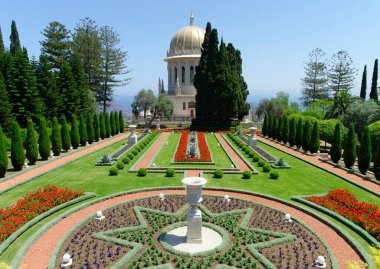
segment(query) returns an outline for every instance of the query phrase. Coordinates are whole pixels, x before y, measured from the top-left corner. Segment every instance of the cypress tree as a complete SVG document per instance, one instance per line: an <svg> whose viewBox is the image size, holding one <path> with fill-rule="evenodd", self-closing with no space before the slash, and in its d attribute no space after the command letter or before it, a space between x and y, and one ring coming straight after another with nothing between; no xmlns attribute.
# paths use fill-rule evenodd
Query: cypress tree
<svg viewBox="0 0 380 269"><path fill-rule="evenodd" d="M100 135L100 131L99 118L97 114L95 112L93 117L94 121L94 139L95 141L99 141Z"/></svg>
<svg viewBox="0 0 380 269"><path fill-rule="evenodd" d="M340 123L337 123L335 127L331 146L330 151L331 160L335 163L338 163L341 158L342 154L342 141L341 132Z"/></svg>
<svg viewBox="0 0 380 269"><path fill-rule="evenodd" d="M91 144L93 143L95 134L94 133L94 125L93 118L91 113L90 112L87 116L87 122L86 126L87 126L88 143Z"/></svg>
<svg viewBox="0 0 380 269"><path fill-rule="evenodd" d="M51 148L50 141L47 130L46 125L46 121L44 117L41 117L40 119L39 132L39 137L38 141L39 145L39 153L42 160L47 160L49 157Z"/></svg>
<svg viewBox="0 0 380 269"><path fill-rule="evenodd" d="M295 118L291 118L289 126L289 141L288 141L290 146L293 147L296 145L296 139L297 129L296 122Z"/></svg>
<svg viewBox="0 0 380 269"><path fill-rule="evenodd" d="M115 129L116 131L115 121L114 112L112 112L114 111L110 112L110 116L111 132L111 136L114 136L116 134Z"/></svg>
<svg viewBox="0 0 380 269"><path fill-rule="evenodd" d="M108 138L110 137L111 133L111 126L109 114L110 113L106 112L104 113L105 127L105 137Z"/></svg>
<svg viewBox="0 0 380 269"><path fill-rule="evenodd" d="M343 157L345 165L347 168L351 168L354 164L356 160L356 139L355 128L354 123L351 123L349 127L349 129L345 142Z"/></svg>
<svg viewBox="0 0 380 269"><path fill-rule="evenodd" d="M313 127L310 139L310 142L309 149L311 153L316 153L319 151L320 145L319 129L319 125L317 121L315 121Z"/></svg>
<svg viewBox="0 0 380 269"><path fill-rule="evenodd" d="M270 114L269 116L268 129L267 131L268 135L269 138L273 138L272 133L273 135L273 124L274 120L272 115Z"/></svg>
<svg viewBox="0 0 380 269"><path fill-rule="evenodd" d="M53 118L52 129L52 150L55 156L59 156L61 152L62 146L61 134L57 117L55 117Z"/></svg>
<svg viewBox="0 0 380 269"><path fill-rule="evenodd" d="M10 44L10 51L12 55L15 55L19 49L20 50L21 50L21 46L19 38L19 36L15 21L13 19L12 21L11 27Z"/></svg>
<svg viewBox="0 0 380 269"><path fill-rule="evenodd" d="M299 150L302 147L303 143L303 126L302 119L301 117L298 121L297 125L296 140L296 145Z"/></svg>
<svg viewBox="0 0 380 269"><path fill-rule="evenodd" d="M74 149L76 149L79 147L80 141L79 126L78 121L75 115L72 115L71 133L70 136L71 140L71 144Z"/></svg>
<svg viewBox="0 0 380 269"><path fill-rule="evenodd" d="M269 114L265 113L264 119L262 127L262 134L265 136L267 136L268 122L268 115Z"/></svg>
<svg viewBox="0 0 380 269"><path fill-rule="evenodd" d="M8 95L3 77L0 70L0 121L0 125L4 127L6 130L10 130L11 124L13 120L12 110L12 106L10 102L9 101Z"/></svg>
<svg viewBox="0 0 380 269"><path fill-rule="evenodd" d="M279 121L277 131L277 139L279 142L283 141L283 134L282 134L284 122L284 116L280 116L279 119Z"/></svg>
<svg viewBox="0 0 380 269"><path fill-rule="evenodd" d="M370 135L369 127L367 126L366 126L362 135L359 152L358 153L358 167L360 171L364 176L369 169L372 156L371 140Z"/></svg>
<svg viewBox="0 0 380 269"><path fill-rule="evenodd" d="M79 120L79 127L80 143L83 147L84 146L87 144L88 138L87 132L85 119L83 114L81 114Z"/></svg>
<svg viewBox="0 0 380 269"><path fill-rule="evenodd" d="M365 65L362 76L361 87L360 93L360 97L364 100L366 99L367 80L367 66Z"/></svg>
<svg viewBox="0 0 380 269"><path fill-rule="evenodd" d="M302 143L302 147L305 152L305 153L309 150L310 140L311 132L309 119L308 121L307 119L304 125L303 132Z"/></svg>
<svg viewBox="0 0 380 269"><path fill-rule="evenodd" d="M105 120L104 114L105 113L101 112L99 118L100 134L100 138L103 139L106 137L106 133Z"/></svg>
<svg viewBox="0 0 380 269"><path fill-rule="evenodd" d="M70 149L71 145L70 131L69 128L67 121L65 116L63 114L62 118L61 135L62 145L62 149L66 151L66 152Z"/></svg>
<svg viewBox="0 0 380 269"><path fill-rule="evenodd" d="M380 181L380 142L378 142L377 145L377 149L375 154L374 163L373 171L375 176L378 181Z"/></svg>
<svg viewBox="0 0 380 269"><path fill-rule="evenodd" d="M118 114L115 110L114 112L115 124L115 133L118 134L119 134L120 130L120 128Z"/></svg>
<svg viewBox="0 0 380 269"><path fill-rule="evenodd" d="M38 144L36 134L35 132L33 123L31 119L28 119L27 124L27 133L25 145L26 151L26 158L27 158L30 165L31 165L35 164L38 158Z"/></svg>
<svg viewBox="0 0 380 269"><path fill-rule="evenodd" d="M284 121L282 133L282 139L285 145L289 142L289 119L286 115L284 118Z"/></svg>
<svg viewBox="0 0 380 269"><path fill-rule="evenodd" d="M275 140L277 140L278 124L278 118L276 115L273 120L272 134L272 138Z"/></svg>
<svg viewBox="0 0 380 269"><path fill-rule="evenodd" d="M3 39L1 28L0 26L0 56L4 51L5 53L5 49Z"/></svg>
<svg viewBox="0 0 380 269"><path fill-rule="evenodd" d="M5 143L5 139L1 126L0 128L0 178L4 177L6 173L8 166L8 158L7 151Z"/></svg>
<svg viewBox="0 0 380 269"><path fill-rule="evenodd" d="M119 123L119 127L120 133L123 133L124 131L124 121L122 112L120 109L119 114L119 118L118 116Z"/></svg>
<svg viewBox="0 0 380 269"><path fill-rule="evenodd" d="M11 162L13 166L16 171L21 171L24 164L25 158L25 152L22 143L20 131L20 127L15 120L12 125L12 130L11 151Z"/></svg>
<svg viewBox="0 0 380 269"><path fill-rule="evenodd" d="M377 87L378 73L378 59L376 59L374 65L372 80L371 90L370 95L370 99L372 99L376 101L378 101L378 91Z"/></svg>

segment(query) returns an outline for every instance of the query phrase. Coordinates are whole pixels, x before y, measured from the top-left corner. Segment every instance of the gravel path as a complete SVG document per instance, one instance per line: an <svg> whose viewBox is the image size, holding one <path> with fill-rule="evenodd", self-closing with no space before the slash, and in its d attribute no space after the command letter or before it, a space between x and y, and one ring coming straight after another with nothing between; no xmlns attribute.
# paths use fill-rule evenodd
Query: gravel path
<svg viewBox="0 0 380 269"><path fill-rule="evenodd" d="M281 144L262 137L260 136L256 136L258 140L266 144L270 145L287 153L294 156L298 157L315 165L321 168L323 168L350 180L367 188L380 194L380 186L370 181L365 180L357 175L350 173L342 169L335 167L332 165L324 162L318 159L318 156L311 156L285 146Z"/></svg>
<svg viewBox="0 0 380 269"><path fill-rule="evenodd" d="M90 215L94 215L96 211L118 203L144 197L157 195L162 192L165 194L185 194L185 190L159 190L155 191L143 192L124 195L100 202L83 209L65 218L53 226L36 241L27 251L21 263L25 268L32 269L36 269L47 268L49 260L60 239L75 225L83 219ZM338 261L340 268L346 268L346 261L350 260L361 261L360 257L350 245L331 228L306 213L284 204L264 198L251 195L232 192L207 190L202 193L213 195L222 195L227 194L232 198L241 198L267 205L285 212L289 213L296 218L301 220L308 225L326 241Z"/></svg>
<svg viewBox="0 0 380 269"><path fill-rule="evenodd" d="M18 176L12 178L6 181L0 182L0 191L12 186L16 184L37 176L45 173L53 169L64 165L85 155L101 149L106 147L114 143L126 138L130 133L125 133L120 135L113 138L102 141L91 146L87 146L87 147L74 153L61 157L56 157L56 160L49 162L45 164L32 169Z"/></svg>
<svg viewBox="0 0 380 269"><path fill-rule="evenodd" d="M156 154L160 149L162 145L162 143L166 140L170 133L166 132L164 132L159 139L154 145L150 147L148 151L145 155L143 159L136 165L134 170L137 171L141 168L147 168L153 159L156 155Z"/></svg>

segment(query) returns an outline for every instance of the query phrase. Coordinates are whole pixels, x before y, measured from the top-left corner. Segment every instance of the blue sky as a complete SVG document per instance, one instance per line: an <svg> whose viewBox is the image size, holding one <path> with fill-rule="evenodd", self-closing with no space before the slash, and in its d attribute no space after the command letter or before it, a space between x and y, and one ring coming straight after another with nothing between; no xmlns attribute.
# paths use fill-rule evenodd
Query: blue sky
<svg viewBox="0 0 380 269"><path fill-rule="evenodd" d="M1 2L0 23L6 45L9 45L10 24L12 19L16 21L22 45L28 49L30 55L38 56L40 52L39 42L43 39L41 31L51 21L59 21L72 31L80 18L89 17L99 24L112 26L120 35L122 47L128 51L128 65L131 70L132 82L128 85L115 91L116 98L134 96L139 89L148 88L157 89L158 77L163 77L167 86L166 66L164 60L171 38L179 28L188 25L191 11L195 16L195 24L204 28L207 22L211 22L213 27L218 29L219 36L227 42L231 42L242 52L244 76L251 94L248 99L256 101L264 97L272 97L280 90L288 92L293 100L300 96L300 79L304 73L303 69L309 51L318 47L324 50L329 58L340 49L346 50L351 56L358 71L358 78L353 93L358 95L361 75L364 65L368 65L368 82L371 78L374 60L380 57L380 0L320 0L316 1L294 0L290 1L222 0L176 0L155 1L151 0L127 1L123 0L95 1L84 0L46 1L39 0L29 1L13 0Z"/></svg>

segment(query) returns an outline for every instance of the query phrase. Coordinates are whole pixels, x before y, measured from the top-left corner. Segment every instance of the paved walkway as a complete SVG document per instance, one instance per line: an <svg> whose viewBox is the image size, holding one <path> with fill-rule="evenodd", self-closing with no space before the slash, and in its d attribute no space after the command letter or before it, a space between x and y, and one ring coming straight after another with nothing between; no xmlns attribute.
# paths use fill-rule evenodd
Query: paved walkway
<svg viewBox="0 0 380 269"><path fill-rule="evenodd" d="M113 138L102 141L95 144L91 146L87 146L82 149L76 150L76 152L70 154L62 157L57 158L57 159L41 165L35 168L29 168L30 170L25 172L6 181L0 182L0 191L10 187L21 182L25 181L29 179L45 173L53 169L64 165L85 155L101 149L106 147L112 144L128 137L129 133L124 133Z"/></svg>
<svg viewBox="0 0 380 269"><path fill-rule="evenodd" d="M311 156L285 146L281 144L259 136L255 136L258 140L264 143L272 146L285 152L309 162L317 166L328 170L343 177L348 179L369 189L380 194L380 186L370 181L365 180L357 175L350 173L342 169L336 167L330 164L324 162L318 159L318 156Z"/></svg>
<svg viewBox="0 0 380 269"><path fill-rule="evenodd" d="M164 141L166 140L170 133L166 132L164 132L153 146L149 148L149 149L142 160L135 166L134 170L137 171L141 168L147 168L153 160L160 149Z"/></svg>
<svg viewBox="0 0 380 269"><path fill-rule="evenodd" d="M27 251L21 263L24 267L22 268L35 269L47 268L49 260L60 239L75 225L82 220L90 215L94 215L96 211L119 203L149 196L155 196L162 192L167 195L170 194L185 194L185 190L159 190L155 191L143 192L124 195L100 202L78 211L63 219L53 226L38 239ZM346 263L348 260L361 261L357 252L338 234L334 230L317 219L299 210L284 204L264 198L251 195L232 192L222 191L206 190L202 193L213 195L223 195L227 194L232 198L240 198L260 203L280 210L289 213L296 218L301 220L308 225L325 240L331 249L339 264L340 268L347 268Z"/></svg>

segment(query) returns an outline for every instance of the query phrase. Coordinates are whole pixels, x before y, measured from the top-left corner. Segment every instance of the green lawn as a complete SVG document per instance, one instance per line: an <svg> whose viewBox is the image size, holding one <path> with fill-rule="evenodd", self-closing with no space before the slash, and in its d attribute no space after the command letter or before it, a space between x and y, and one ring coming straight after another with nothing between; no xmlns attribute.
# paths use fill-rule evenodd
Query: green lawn
<svg viewBox="0 0 380 269"><path fill-rule="evenodd" d="M114 193L136 189L145 188L171 186L182 186L181 180L184 174L178 174L173 178L166 178L164 174L149 174L145 177L139 177L134 173L128 173L127 171L141 155L136 158L121 171L118 176L108 176L109 167L93 166L101 155L112 152L121 146L123 142L121 141L71 163L65 165L53 171L43 175L1 195L0 207L4 207L14 203L23 195L47 184L52 184L62 187L68 187L74 189L83 189L90 192L95 192L100 197ZM277 180L269 179L269 173L263 173L262 168L258 168L255 162L254 166L260 172L249 180L242 179L240 175L226 175L221 179L215 179L209 174L204 174L208 181L206 187L219 187L253 191L278 197L289 201L292 196L324 193L332 189L349 189L360 200L380 205L380 199L373 195L339 178L269 146L259 143L261 147L277 158L283 157L293 168L278 170L281 177ZM0 256L0 260L9 262L23 243L34 232L53 217L49 217L20 237L5 253ZM222 149L216 146L217 140L210 134L206 134L207 140L212 149L215 160L226 165L229 161ZM180 134L170 134L168 151L161 150L156 159L157 165L160 157L170 160L173 156L167 153L175 146ZM359 244L365 248L368 244L361 237L339 222L331 220L356 238ZM65 209L53 215L56 216L68 210ZM149 149L145 148L140 154ZM154 143L153 139L150 145Z"/></svg>

